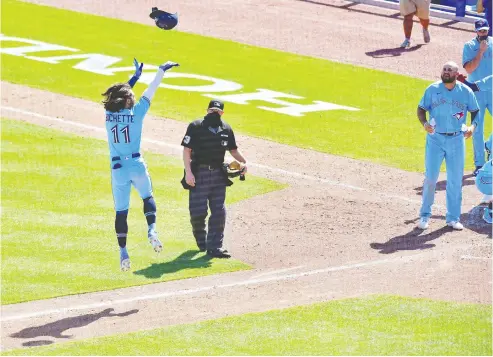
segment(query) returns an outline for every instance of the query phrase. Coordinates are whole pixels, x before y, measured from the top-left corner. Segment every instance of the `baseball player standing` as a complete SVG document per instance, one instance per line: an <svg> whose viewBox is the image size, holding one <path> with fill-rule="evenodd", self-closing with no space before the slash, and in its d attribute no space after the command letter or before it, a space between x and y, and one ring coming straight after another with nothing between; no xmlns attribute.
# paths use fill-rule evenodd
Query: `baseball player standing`
<svg viewBox="0 0 493 357"><path fill-rule="evenodd" d="M127 218L129 208L131 185L135 187L143 201L143 208L148 226L148 239L155 251L159 253L162 249L162 245L158 237L156 229L156 205L153 195L151 180L144 160L140 151L143 124L143 120L150 106L151 101L163 77L165 72L178 64L173 62L167 62L159 67L153 80L144 92L138 102L135 102L135 97L132 88L140 75L142 68L136 65L136 73L128 83L118 83L111 86L102 94L105 98L103 102L106 113L106 127L111 163L111 176L112 190L116 214L115 223L115 229L120 249L120 266L122 271L130 270L130 260L126 246L128 229Z"/></svg>
<svg viewBox="0 0 493 357"><path fill-rule="evenodd" d="M225 205L226 187L232 184L222 169L226 150L230 151L231 155L240 163L240 169L246 174L246 161L238 149L233 131L230 125L221 119L224 112L224 103L218 100L211 100L208 106L207 113L203 118L190 123L181 144L184 148L183 155L185 174L182 184L184 188L189 189L189 211L193 234L200 251L206 251L209 256L216 258L227 258L231 256L228 251L222 248L223 243L226 214ZM210 208L211 215L208 221L207 232L205 221L208 214L208 204Z"/></svg>
<svg viewBox="0 0 493 357"><path fill-rule="evenodd" d="M465 138L469 138L473 133L476 127L476 117L478 113L478 105L473 92L470 88L456 80L458 73L458 66L453 62L447 62L443 67L441 77L442 81L438 81L432 84L426 89L417 109L417 116L427 133L425 155L425 178L423 186L423 198L418 228L427 230L431 213L431 208L434 202L436 184L442 163L445 158L447 175L446 198L447 205L446 224L456 230L462 230L463 226L460 222L462 195L462 180L464 171L465 153ZM471 114L472 126L464 128L468 110ZM426 112L429 112L430 122L426 118Z"/></svg>
<svg viewBox="0 0 493 357"><path fill-rule="evenodd" d="M489 25L486 20L482 19L475 22L476 38L466 43L463 50L463 66L469 75L469 81L474 82L479 81L492 74L492 58L493 42L492 37L488 36ZM484 141L484 118L486 109L492 114L492 107L491 88L488 90L477 92L476 96L480 110L477 119L477 128L473 135L473 141L475 169L472 175L476 176L478 170L485 164Z"/></svg>

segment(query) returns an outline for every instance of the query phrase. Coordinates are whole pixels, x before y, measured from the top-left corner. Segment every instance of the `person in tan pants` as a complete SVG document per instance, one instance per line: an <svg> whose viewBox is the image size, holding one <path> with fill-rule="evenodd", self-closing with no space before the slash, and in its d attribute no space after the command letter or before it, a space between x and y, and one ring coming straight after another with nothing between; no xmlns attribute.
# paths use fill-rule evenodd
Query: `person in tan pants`
<svg viewBox="0 0 493 357"><path fill-rule="evenodd" d="M404 42L399 46L402 48L407 48L411 46L411 36L413 25L413 18L415 14L418 17L422 26L423 32L423 38L425 43L430 43L430 35L428 30L429 24L429 17L431 0L400 0L400 12L404 18L403 23L405 38Z"/></svg>

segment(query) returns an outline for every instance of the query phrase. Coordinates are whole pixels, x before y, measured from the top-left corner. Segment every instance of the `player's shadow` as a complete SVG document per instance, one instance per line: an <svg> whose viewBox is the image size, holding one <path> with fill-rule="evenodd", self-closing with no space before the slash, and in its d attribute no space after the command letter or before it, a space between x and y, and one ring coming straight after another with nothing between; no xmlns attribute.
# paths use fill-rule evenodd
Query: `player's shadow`
<svg viewBox="0 0 493 357"><path fill-rule="evenodd" d="M461 215L461 221L466 229L468 229L484 236L491 239L492 237L492 225L484 221L482 217L483 217L484 210L488 205L479 205L474 207L468 212Z"/></svg>
<svg viewBox="0 0 493 357"><path fill-rule="evenodd" d="M194 259L193 258L200 252L197 250L188 250L177 257L173 260L168 262L160 263L154 263L148 267L134 272L134 274L143 276L149 279L156 279L160 278L165 274L171 274L185 269L206 268L211 267L211 262L209 261L213 258L206 254L201 255Z"/></svg>
<svg viewBox="0 0 493 357"><path fill-rule="evenodd" d="M463 176L463 186L470 186L475 185L475 178L472 174L468 174ZM436 187L436 192L441 191L446 191L446 187L447 179L440 181L437 182ZM414 191L415 189L417 195L422 196L423 190L423 186L422 186L414 188Z"/></svg>
<svg viewBox="0 0 493 357"><path fill-rule="evenodd" d="M113 313L114 309L112 308L108 308L98 313L81 315L62 319L40 326L26 328L18 332L11 334L9 337L25 339L31 339L43 336L49 336L61 339L68 339L72 338L72 335L62 334L67 330L86 326L102 318L109 317L125 317L138 312L139 310L135 309L120 313ZM41 344L48 344L52 341L29 341L22 344L25 346L31 346Z"/></svg>
<svg viewBox="0 0 493 357"><path fill-rule="evenodd" d="M398 47L382 49L377 50L373 51L365 52L366 55L374 58L378 58L395 57L400 56L404 53L409 52L413 52L419 49L424 45L421 44L417 44L417 45L409 47L410 48L402 48Z"/></svg>
<svg viewBox="0 0 493 357"><path fill-rule="evenodd" d="M371 243L370 247L378 251L382 254L389 254L406 250L421 250L433 248L437 245L429 242L437 239L446 233L452 231L452 227L445 226L437 230L426 233L422 230L414 226L413 230L403 235L394 237L384 243Z"/></svg>

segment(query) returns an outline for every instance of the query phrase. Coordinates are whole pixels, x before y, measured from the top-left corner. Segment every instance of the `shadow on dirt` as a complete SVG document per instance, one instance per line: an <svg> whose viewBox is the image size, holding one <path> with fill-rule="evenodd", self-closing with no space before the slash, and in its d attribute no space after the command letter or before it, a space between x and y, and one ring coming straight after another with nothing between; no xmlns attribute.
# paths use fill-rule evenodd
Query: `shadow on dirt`
<svg viewBox="0 0 493 357"><path fill-rule="evenodd" d="M412 224L413 228L409 233L392 238L384 243L371 243L370 247L374 249L379 250L381 254L389 254L405 250L420 250L434 248L435 244L429 242L439 238L445 233L454 231L451 227L445 226L437 230L433 231L428 230L424 231L416 227L420 217L403 222L408 225ZM485 206L475 206L467 213L463 213L460 218L461 223L463 224L466 230L470 230L485 236L485 238L492 238L492 225L485 222L482 217ZM439 219L443 220L445 225L445 217L434 215L429 220Z"/></svg>
<svg viewBox="0 0 493 357"><path fill-rule="evenodd" d="M409 52L413 52L419 49L424 45L420 44L407 48L403 48L397 47L393 48L381 49L369 52L365 52L366 55L375 58L381 58L392 57L401 56L401 54Z"/></svg>
<svg viewBox="0 0 493 357"><path fill-rule="evenodd" d="M125 317L138 312L139 310L135 309L120 313L113 313L114 309L112 308L108 308L98 313L88 314L66 318L40 326L26 328L18 332L11 334L10 337L16 338L29 339L44 336L50 336L55 338L66 339L72 338L72 335L62 334L69 329L80 328L86 326L102 318L109 317ZM26 346L34 346L38 343L49 342L43 344L50 344L52 341L30 341L22 344Z"/></svg>
<svg viewBox="0 0 493 357"><path fill-rule="evenodd" d="M23 346L28 347L33 347L49 345L54 343L53 341L45 340L37 340L33 341L29 341L22 344Z"/></svg>
<svg viewBox="0 0 493 357"><path fill-rule="evenodd" d="M371 243L370 247L374 249L379 250L381 254L389 254L405 250L420 250L429 249L435 247L436 245L432 243L427 243L439 238L444 234L452 231L452 227L445 226L437 230L426 233L422 230L414 227L413 230L403 235L397 236L384 243Z"/></svg>
<svg viewBox="0 0 493 357"><path fill-rule="evenodd" d="M468 174L463 176L463 186L470 186L475 185L475 178L472 174ZM446 190L446 186L447 180L441 180L443 181L438 181L436 185L436 192L440 191L444 191ZM422 196L423 187L421 186L413 189L415 190L417 195ZM478 196L480 195L478 192Z"/></svg>
<svg viewBox="0 0 493 357"><path fill-rule="evenodd" d="M142 275L149 279L156 279L160 278L165 274L169 274L177 272L185 269L206 268L211 266L211 257L205 254L194 259L191 259L195 256L200 252L197 250L188 250L180 255L175 259L171 261L162 263L154 263L150 266L144 269L138 270L133 273L137 275Z"/></svg>

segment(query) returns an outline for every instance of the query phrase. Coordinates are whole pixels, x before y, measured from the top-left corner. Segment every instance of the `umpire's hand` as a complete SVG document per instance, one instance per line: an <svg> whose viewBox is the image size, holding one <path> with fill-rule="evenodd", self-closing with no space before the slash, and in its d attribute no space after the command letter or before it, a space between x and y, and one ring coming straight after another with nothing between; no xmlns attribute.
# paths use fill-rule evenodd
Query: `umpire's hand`
<svg viewBox="0 0 493 357"><path fill-rule="evenodd" d="M195 187L195 178L192 172L186 172L185 176L185 180L188 185L192 187Z"/></svg>

